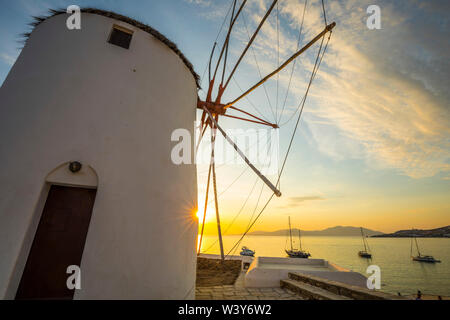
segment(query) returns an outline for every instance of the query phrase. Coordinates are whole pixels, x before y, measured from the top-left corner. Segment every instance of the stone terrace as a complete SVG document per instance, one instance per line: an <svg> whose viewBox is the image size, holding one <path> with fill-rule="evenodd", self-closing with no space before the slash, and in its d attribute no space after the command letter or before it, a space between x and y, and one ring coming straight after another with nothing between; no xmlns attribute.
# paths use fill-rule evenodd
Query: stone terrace
<svg viewBox="0 0 450 320"><path fill-rule="evenodd" d="M288 289L276 288L244 288L244 278L245 272L241 272L234 285L226 285L207 287L196 287L196 300L303 300L303 298Z"/></svg>

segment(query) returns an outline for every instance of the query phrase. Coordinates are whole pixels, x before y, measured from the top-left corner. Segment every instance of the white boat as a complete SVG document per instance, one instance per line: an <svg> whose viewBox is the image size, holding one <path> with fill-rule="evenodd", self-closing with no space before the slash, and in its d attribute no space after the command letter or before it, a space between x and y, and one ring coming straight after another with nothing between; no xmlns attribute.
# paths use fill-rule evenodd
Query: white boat
<svg viewBox="0 0 450 320"><path fill-rule="evenodd" d="M364 234L363 231L362 227L360 227L361 231L362 241L363 239L364 250L359 251L358 254L359 256L363 258L367 258L371 259L372 258L372 254L368 251L370 250L366 239Z"/></svg>
<svg viewBox="0 0 450 320"><path fill-rule="evenodd" d="M251 256L253 257L255 253L256 252L252 250L245 246L243 246L241 250L240 255L245 256Z"/></svg>
<svg viewBox="0 0 450 320"><path fill-rule="evenodd" d="M298 230L299 242L299 249L295 249L293 248L292 235L291 225L290 220L290 216L289 219L289 224L290 244L290 250L285 249L285 251L288 256L292 258L307 258L311 256L310 253L307 252L302 250L301 242L301 238L300 229Z"/></svg>
<svg viewBox="0 0 450 320"><path fill-rule="evenodd" d="M412 256L412 238L411 241L411 257L413 261L423 262L432 263L440 263L441 261L436 259L432 256L428 255L422 255L420 252L418 244L417 239L415 236L414 238L417 250L418 255L416 256Z"/></svg>
<svg viewBox="0 0 450 320"><path fill-rule="evenodd" d="M440 260L436 260L433 256L425 255L420 255L411 258L415 261L423 262L436 263L442 262Z"/></svg>

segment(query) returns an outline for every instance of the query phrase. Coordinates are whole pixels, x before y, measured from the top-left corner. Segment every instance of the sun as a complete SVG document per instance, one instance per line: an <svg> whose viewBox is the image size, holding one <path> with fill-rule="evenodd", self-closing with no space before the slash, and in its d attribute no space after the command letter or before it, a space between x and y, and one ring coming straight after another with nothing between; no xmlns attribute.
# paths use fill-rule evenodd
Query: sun
<svg viewBox="0 0 450 320"><path fill-rule="evenodd" d="M199 206L197 211L196 214L196 215L198 219L199 223L201 223L203 222L204 208L203 206ZM209 206L206 212L205 223L210 222L212 218L211 212Z"/></svg>

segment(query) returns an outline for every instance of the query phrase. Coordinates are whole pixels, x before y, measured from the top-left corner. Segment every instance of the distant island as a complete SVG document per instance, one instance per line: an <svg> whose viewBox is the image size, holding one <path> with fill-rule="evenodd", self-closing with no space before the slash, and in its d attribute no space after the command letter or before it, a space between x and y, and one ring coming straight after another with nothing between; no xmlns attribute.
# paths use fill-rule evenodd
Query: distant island
<svg viewBox="0 0 450 320"><path fill-rule="evenodd" d="M416 229L404 230L397 231L393 233L387 234L376 235L372 235L372 237L417 237L428 238L426 237L433 238L440 238L444 237L446 238L450 238L450 226L446 226L444 227L427 230Z"/></svg>
<svg viewBox="0 0 450 320"><path fill-rule="evenodd" d="M311 231L301 230L301 235L304 236L361 236L360 227L346 226L337 226L329 228L323 230ZM266 236L285 236L289 233L289 229L279 230L270 232L264 231L256 231L249 233L249 235ZM383 233L381 232L363 228L363 233L367 236L383 235ZM298 229L292 229L292 234L296 236L298 235Z"/></svg>

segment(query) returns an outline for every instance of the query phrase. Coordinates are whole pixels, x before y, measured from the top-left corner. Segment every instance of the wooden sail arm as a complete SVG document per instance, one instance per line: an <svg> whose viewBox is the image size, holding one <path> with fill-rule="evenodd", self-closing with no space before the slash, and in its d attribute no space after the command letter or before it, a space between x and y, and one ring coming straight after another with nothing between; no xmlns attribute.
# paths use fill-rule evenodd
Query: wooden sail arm
<svg viewBox="0 0 450 320"><path fill-rule="evenodd" d="M276 124L273 124L256 116L245 111L241 109L237 108L233 106L230 106L229 109L235 110L239 112L243 113L257 120L273 127L274 128L278 128L280 127Z"/></svg>
<svg viewBox="0 0 450 320"><path fill-rule="evenodd" d="M212 171L213 188L214 194L215 209L216 213L216 218L218 230L219 241L220 247L221 256L221 260L224 261L224 250L223 245L221 228L219 210L216 179L215 164L215 142L216 136L215 131L214 129L211 135L211 160L210 164ZM214 118L210 118L217 124L217 122Z"/></svg>
<svg viewBox="0 0 450 320"><path fill-rule="evenodd" d="M201 250L203 236L205 224L206 215L207 211L208 199L209 191L210 179L212 167L212 163L210 163L208 174L207 186L206 193L204 208L204 210L202 220L202 225L200 237L197 254L200 254Z"/></svg>
<svg viewBox="0 0 450 320"><path fill-rule="evenodd" d="M214 73L214 75L212 79L212 83L214 83L215 78L225 49L230 38L231 31L237 19L245 5L247 1L248 0L244 0L237 12L230 25L227 34L226 39L220 53Z"/></svg>
<svg viewBox="0 0 450 320"><path fill-rule="evenodd" d="M229 45L229 39L226 44L225 56L223 66L222 76L221 83L219 84L223 85L224 78L225 74L227 61ZM234 18L234 14L237 1L238 0L234 0L233 5L232 13L230 19L230 29L233 22Z"/></svg>
<svg viewBox="0 0 450 320"><path fill-rule="evenodd" d="M241 54L238 60L232 70L223 88L225 90L233 76L237 68L248 50L252 44L257 35L276 4L278 0L273 0L272 4L265 14L263 18L259 24L256 30L247 44L244 50Z"/></svg>
<svg viewBox="0 0 450 320"><path fill-rule="evenodd" d="M204 106L203 108L204 110L207 114L214 127L218 129L225 138L233 147L236 151L242 158L250 167L263 181L274 193L277 197L281 197L281 192L258 170L249 160L245 155L231 139L219 125L212 115L208 109Z"/></svg>
<svg viewBox="0 0 450 320"><path fill-rule="evenodd" d="M228 103L224 106L224 110L228 108L232 105L236 103L254 90L283 69L290 63L294 60L301 54L304 52L322 37L328 32L330 32L337 24L334 22L325 27L326 28L307 44L288 59L281 65L275 70L266 76L236 99Z"/></svg>
<svg viewBox="0 0 450 320"><path fill-rule="evenodd" d="M263 121L265 122L250 119L239 117L227 114L223 114L223 116L236 119L241 120L258 124L267 125L265 126L270 126L275 129L278 128L279 128L277 124L273 124Z"/></svg>

